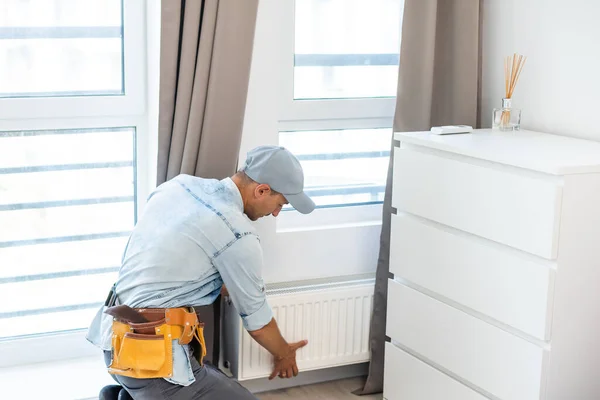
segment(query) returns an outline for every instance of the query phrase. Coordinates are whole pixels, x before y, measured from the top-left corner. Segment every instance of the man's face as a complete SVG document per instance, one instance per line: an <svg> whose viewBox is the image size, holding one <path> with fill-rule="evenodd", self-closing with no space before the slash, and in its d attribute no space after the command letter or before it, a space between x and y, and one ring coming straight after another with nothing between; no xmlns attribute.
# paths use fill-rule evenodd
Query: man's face
<svg viewBox="0 0 600 400"><path fill-rule="evenodd" d="M274 194L274 192L270 189L269 185L260 184L255 187L254 196L249 199L246 204L245 213L253 222L261 218L270 215L277 217L283 206L288 203L284 196L278 193Z"/></svg>

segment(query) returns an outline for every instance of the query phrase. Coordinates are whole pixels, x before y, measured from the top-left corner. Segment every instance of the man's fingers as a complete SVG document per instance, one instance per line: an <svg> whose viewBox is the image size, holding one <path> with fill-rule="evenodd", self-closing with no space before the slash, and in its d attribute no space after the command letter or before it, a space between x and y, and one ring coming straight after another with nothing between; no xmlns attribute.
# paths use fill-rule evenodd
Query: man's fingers
<svg viewBox="0 0 600 400"><path fill-rule="evenodd" d="M279 371L277 367L274 367L274 368L271 374L268 379L271 380L275 378L279 373Z"/></svg>
<svg viewBox="0 0 600 400"><path fill-rule="evenodd" d="M292 359L286 361L291 361L291 363L285 362L283 363L277 362L271 374L268 379L271 380L278 376L281 378L291 378L297 376L299 372L297 365L295 361L295 357ZM292 343L289 345L293 352L307 345L309 341L303 340L295 343ZM295 356L295 353L291 353L290 356Z"/></svg>
<svg viewBox="0 0 600 400"><path fill-rule="evenodd" d="M290 378L290 375L285 371L281 371L280 375L279 373L279 378L284 379Z"/></svg>
<svg viewBox="0 0 600 400"><path fill-rule="evenodd" d="M293 350L296 350L301 348L307 345L308 343L308 341L307 340L304 340L297 342L290 345Z"/></svg>

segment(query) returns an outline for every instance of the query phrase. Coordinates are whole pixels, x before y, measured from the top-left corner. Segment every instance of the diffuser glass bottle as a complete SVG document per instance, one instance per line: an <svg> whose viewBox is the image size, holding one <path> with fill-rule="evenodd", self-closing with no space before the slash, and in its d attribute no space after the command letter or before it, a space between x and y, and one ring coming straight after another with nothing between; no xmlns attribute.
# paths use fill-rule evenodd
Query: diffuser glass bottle
<svg viewBox="0 0 600 400"><path fill-rule="evenodd" d="M505 57L504 61L505 83L505 88L506 94L502 101L502 108L493 108L492 125L493 129L504 131L516 131L520 130L521 122L521 110L512 107L512 98L517 82L526 60L525 56L514 54L514 57Z"/></svg>
<svg viewBox="0 0 600 400"><path fill-rule="evenodd" d="M492 125L493 129L497 129L503 131L516 131L520 130L521 120L521 109L512 108L512 99L508 98L504 98L502 101L502 108L493 108L493 123Z"/></svg>

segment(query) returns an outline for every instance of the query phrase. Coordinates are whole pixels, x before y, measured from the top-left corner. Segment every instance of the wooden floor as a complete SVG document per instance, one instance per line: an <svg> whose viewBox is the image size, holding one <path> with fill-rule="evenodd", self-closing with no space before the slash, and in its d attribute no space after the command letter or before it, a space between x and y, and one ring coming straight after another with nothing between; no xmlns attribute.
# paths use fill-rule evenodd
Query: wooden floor
<svg viewBox="0 0 600 400"><path fill-rule="evenodd" d="M383 399L381 394L377 395L359 396L352 394L352 391L362 387L364 382L364 378L354 378L312 385L279 390L257 394L257 397L261 400L290 400L299 399L304 400L308 399L313 400L379 400Z"/></svg>

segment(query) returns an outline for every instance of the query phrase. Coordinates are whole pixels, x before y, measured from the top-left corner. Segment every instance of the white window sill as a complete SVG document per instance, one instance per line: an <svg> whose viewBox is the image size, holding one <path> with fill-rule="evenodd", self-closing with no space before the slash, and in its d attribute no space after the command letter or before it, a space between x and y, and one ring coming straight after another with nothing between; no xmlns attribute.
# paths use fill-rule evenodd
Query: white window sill
<svg viewBox="0 0 600 400"><path fill-rule="evenodd" d="M324 229L335 229L366 226L380 225L382 218L382 204L373 204L371 205L364 205L341 207L323 208L319 208L309 215L304 215L292 210L281 212L276 220L276 229L278 233L297 232Z"/></svg>
<svg viewBox="0 0 600 400"><path fill-rule="evenodd" d="M63 400L70 399L74 400L91 399L97 399L100 391L104 386L116 383L107 372L101 351L98 356L32 364L0 368L0 386L2 390L2 398L6 399L51 400Z"/></svg>

